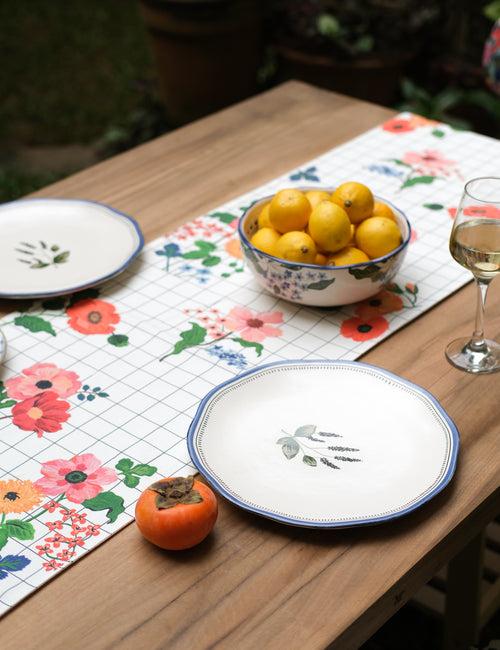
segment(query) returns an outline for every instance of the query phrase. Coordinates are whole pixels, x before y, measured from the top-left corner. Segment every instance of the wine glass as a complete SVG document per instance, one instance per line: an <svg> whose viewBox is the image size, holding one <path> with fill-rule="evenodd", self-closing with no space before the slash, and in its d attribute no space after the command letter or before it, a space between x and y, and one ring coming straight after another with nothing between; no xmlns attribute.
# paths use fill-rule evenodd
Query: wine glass
<svg viewBox="0 0 500 650"><path fill-rule="evenodd" d="M446 356L450 363L463 370L473 373L487 373L500 370L500 344L484 338L483 326L485 303L489 285L493 278L500 273L500 178L484 177L471 180L465 186L461 201L456 214L450 238L450 253L457 262L473 273L477 287L477 303L475 328L471 338L461 338L453 341L446 347Z"/></svg>

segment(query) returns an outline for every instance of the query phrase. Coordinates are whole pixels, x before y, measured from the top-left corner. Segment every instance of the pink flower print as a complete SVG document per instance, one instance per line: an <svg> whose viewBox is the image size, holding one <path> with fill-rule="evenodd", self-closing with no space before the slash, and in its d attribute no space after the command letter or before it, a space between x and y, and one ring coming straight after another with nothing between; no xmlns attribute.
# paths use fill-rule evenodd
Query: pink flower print
<svg viewBox="0 0 500 650"><path fill-rule="evenodd" d="M59 546L67 541L67 538L63 535L59 533L54 533L56 534L52 537L47 537L45 541L52 544L54 548L59 548Z"/></svg>
<svg viewBox="0 0 500 650"><path fill-rule="evenodd" d="M86 531L86 527L84 527L77 523L73 523L72 526L72 534L76 536L81 533L85 533Z"/></svg>
<svg viewBox="0 0 500 650"><path fill-rule="evenodd" d="M50 532L53 532L57 530L61 530L64 524L60 521L48 522L48 521L44 523L48 528Z"/></svg>
<svg viewBox="0 0 500 650"><path fill-rule="evenodd" d="M40 555L41 556L47 553L50 553L52 549L51 545L47 543L46 543L42 545L36 545L36 548L39 556Z"/></svg>
<svg viewBox="0 0 500 650"><path fill-rule="evenodd" d="M87 527L87 534L93 536L98 536L100 533L100 527L99 525L91 524Z"/></svg>
<svg viewBox="0 0 500 650"><path fill-rule="evenodd" d="M238 331L242 339L246 341L260 343L268 337L278 337L282 335L282 329L270 326L273 324L279 324L283 322L283 316L281 312L267 312L255 313L248 309L243 307L234 307L229 313L224 324L229 331Z"/></svg>
<svg viewBox="0 0 500 650"><path fill-rule="evenodd" d="M415 152L407 152L403 157L403 162L413 167L415 171L424 175L437 176L441 175L448 176L457 169L455 161L447 159L437 150L426 150L421 153Z"/></svg>
<svg viewBox="0 0 500 650"><path fill-rule="evenodd" d="M49 512L49 513L53 513L59 505L58 502L54 501L55 500L51 500L44 504L43 503L43 508Z"/></svg>
<svg viewBox="0 0 500 650"><path fill-rule="evenodd" d="M37 363L30 367L23 370L21 376L5 380L5 387L10 398L18 400L24 400L35 396L45 391L51 391L61 398L69 397L77 392L81 385L78 375L74 372L61 369L52 363Z"/></svg>
<svg viewBox="0 0 500 650"><path fill-rule="evenodd" d="M75 522L82 525L86 523L87 515L86 513L78 513L73 516L73 522Z"/></svg>
<svg viewBox="0 0 500 650"><path fill-rule="evenodd" d="M63 564L59 562L58 562L54 559L52 559L42 564L43 568L47 571L55 570L63 566Z"/></svg>
<svg viewBox="0 0 500 650"><path fill-rule="evenodd" d="M76 509L70 509L68 510L64 508L61 508L60 512L62 516L62 521L65 522L69 519L73 519L77 512Z"/></svg>
<svg viewBox="0 0 500 650"><path fill-rule="evenodd" d="M63 550L57 553L56 555L60 560L68 562L76 554L73 552L71 552L67 549L63 549Z"/></svg>
<svg viewBox="0 0 500 650"><path fill-rule="evenodd" d="M52 496L64 493L66 498L72 503L81 503L87 499L93 498L102 491L104 486L117 480L117 475L114 469L103 467L101 461L94 455L89 453L75 456L68 460L60 459L49 461L42 464L41 472L43 477L34 483L45 495Z"/></svg>
<svg viewBox="0 0 500 650"><path fill-rule="evenodd" d="M79 547L83 547L85 542L86 541L82 538L80 537L76 537L72 539L67 538L69 539L67 541L68 545L68 549L70 549L75 550L77 546Z"/></svg>

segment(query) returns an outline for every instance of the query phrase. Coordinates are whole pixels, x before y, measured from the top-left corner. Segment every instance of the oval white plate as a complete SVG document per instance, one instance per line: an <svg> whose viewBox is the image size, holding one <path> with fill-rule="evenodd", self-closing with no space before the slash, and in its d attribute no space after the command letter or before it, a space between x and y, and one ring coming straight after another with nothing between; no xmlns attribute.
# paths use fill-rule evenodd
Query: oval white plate
<svg viewBox="0 0 500 650"><path fill-rule="evenodd" d="M65 294L101 283L120 273L131 261L143 247L144 239L139 226L134 219L106 205L90 201L68 199L26 199L0 205L0 259L2 263L2 275L0 279L0 298L37 298Z"/></svg>
<svg viewBox="0 0 500 650"><path fill-rule="evenodd" d="M379 368L358 362L328 361L288 361L262 366L242 374L212 390L202 401L188 432L188 444L191 457L198 470L221 494L240 507L278 521L298 526L332 528L383 522L409 513L433 497L447 485L455 470L459 439L457 428L433 396L420 387Z"/></svg>

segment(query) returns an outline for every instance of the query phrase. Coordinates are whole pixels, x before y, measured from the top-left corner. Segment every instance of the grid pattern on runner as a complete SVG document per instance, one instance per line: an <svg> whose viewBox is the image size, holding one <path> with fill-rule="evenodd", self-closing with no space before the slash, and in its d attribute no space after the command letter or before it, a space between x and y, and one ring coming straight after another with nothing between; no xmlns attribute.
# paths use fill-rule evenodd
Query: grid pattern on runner
<svg viewBox="0 0 500 650"><path fill-rule="evenodd" d="M182 258L171 259L167 273L163 259L155 253L166 241L159 239L147 246L137 261L102 289L100 298L112 302L120 316L119 333L129 335L130 346L119 349L106 344L106 336L83 336L67 326L67 317L51 310L43 312L57 330L57 337L32 333L13 325L10 316L2 324L9 343L2 378L12 377L35 363L51 362L64 369L76 371L83 383L102 386L110 398L81 403L72 400L71 417L58 434L36 435L13 426L8 420L0 420L0 480L11 478L37 480L42 462L90 452L111 468L123 455L137 463L151 463L158 471L152 479L192 470L184 436L201 398L214 387L239 371L197 347L159 362L159 358L173 346L190 320L184 310L217 308L224 314L237 304L259 312L279 310L283 313L283 336L267 340L261 357L246 355L248 366L293 358L328 359L354 359L467 282L471 276L452 261L446 248L452 222L446 208L457 206L465 179L490 173L492 160L500 158L500 142L440 125L446 136L437 141L430 126L399 135L376 128L302 166L315 166L318 181L292 181L288 173L224 205L220 210L239 215L242 207L287 185L333 186L353 178L370 186L375 192L396 204L408 215L416 234L396 282L419 284L419 300L416 307L386 315L390 328L379 338L359 342L340 336L340 323L354 313L351 307L319 310L283 302L261 290L247 270L224 278L212 272L201 279L187 273ZM34 521L35 540L10 540L2 552L25 555L32 561L26 571L9 573L0 583L0 612L6 611L50 578L34 548L47 533L48 513ZM374 170L374 165L399 171L392 162L410 152L438 149L445 158L457 162L457 170L448 178L402 190L400 176ZM131 521L141 487L130 489L119 483L108 487L125 499L126 510L115 524L108 524L104 513L92 513L91 521L102 526L103 535L88 541L82 555ZM423 206L427 203L441 203L444 209L433 211ZM177 242L175 233L168 241Z"/></svg>

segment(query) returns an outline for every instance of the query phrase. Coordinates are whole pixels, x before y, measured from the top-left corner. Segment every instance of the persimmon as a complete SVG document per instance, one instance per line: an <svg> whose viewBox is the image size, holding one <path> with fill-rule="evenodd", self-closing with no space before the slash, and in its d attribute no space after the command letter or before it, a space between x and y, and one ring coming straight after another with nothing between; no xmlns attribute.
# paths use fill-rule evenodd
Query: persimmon
<svg viewBox="0 0 500 650"><path fill-rule="evenodd" d="M190 548L201 542L211 531L217 518L218 506L216 498L212 490L206 485L190 476L186 478L180 477L162 479L149 486L140 496L135 509L136 523L141 533L147 540L164 549L171 550L181 550Z"/></svg>

